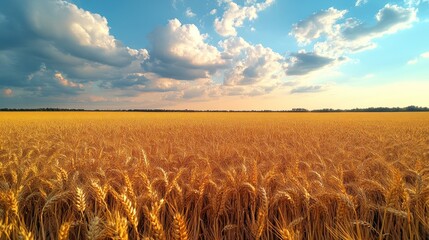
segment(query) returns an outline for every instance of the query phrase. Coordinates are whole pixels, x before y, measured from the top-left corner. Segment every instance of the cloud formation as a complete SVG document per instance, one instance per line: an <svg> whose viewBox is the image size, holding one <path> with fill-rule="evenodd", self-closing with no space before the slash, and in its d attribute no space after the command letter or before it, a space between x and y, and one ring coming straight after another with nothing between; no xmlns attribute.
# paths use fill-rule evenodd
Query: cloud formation
<svg viewBox="0 0 429 240"><path fill-rule="evenodd" d="M193 11L192 13L192 10L189 6L186 10L185 15L190 18L196 17L196 15Z"/></svg>
<svg viewBox="0 0 429 240"><path fill-rule="evenodd" d="M429 0L405 0L403 1L406 6L410 7L414 7L420 5L422 3L428 3L429 1ZM355 6L360 6L365 4L369 1L367 0L356 0Z"/></svg>
<svg viewBox="0 0 429 240"><path fill-rule="evenodd" d="M223 37L232 36L236 36L237 34L236 27L243 27L244 21L249 20L255 20L258 16L258 12L263 11L274 3L274 0L265 0L264 2L258 3L252 0L253 1L246 1L246 6L240 6L232 1L226 1L227 7L221 18L216 18L214 22L214 26L217 33Z"/></svg>
<svg viewBox="0 0 429 240"><path fill-rule="evenodd" d="M107 19L99 15L84 10L69 2L61 0L24 0L20 1L1 1L0 6L0 86L17 87L23 87L33 95L40 95L41 90L44 94L55 94L67 92L71 94L76 94L80 91L70 90L63 90L67 87L83 90L82 84L94 81L108 81L122 76L124 72L129 71L134 62L144 60L144 50L136 50L124 46L110 33ZM64 79L64 73L69 77Z"/></svg>
<svg viewBox="0 0 429 240"><path fill-rule="evenodd" d="M201 34L196 26L192 24L183 24L177 19L173 19L168 22L167 26L156 29L149 37L151 44L149 59L142 64L143 69L148 72L152 72L162 77L180 80L194 80L200 78L208 78L219 68L225 65L225 61L221 58L221 54L216 47L210 45L205 42L207 35Z"/></svg>
<svg viewBox="0 0 429 240"><path fill-rule="evenodd" d="M344 17L347 12L345 10L341 11L333 8L317 13L295 25L290 34L294 36L298 43L306 45L316 41L314 45L314 52L319 55L335 58L345 54L352 53L375 47L374 39L379 38L385 35L392 34L400 30L411 27L412 23L417 21L417 9L413 8L406 8L396 5L386 4L383 8L379 10L375 17L377 22L373 25L368 25L350 17L344 21Z"/></svg>
<svg viewBox="0 0 429 240"><path fill-rule="evenodd" d="M429 1L429 0L404 0L405 5L409 6L410 7L414 7L420 5L422 3L428 3Z"/></svg>
<svg viewBox="0 0 429 240"><path fill-rule="evenodd" d="M231 96L257 96L271 93L275 90L283 88L284 93L320 92L325 89L325 85L314 85L310 82L300 82L307 74L345 62L349 54L375 47L375 39L409 28L417 19L417 5L429 0L405 0L405 7L388 3L376 13L374 22L365 23L353 18L346 18L348 11L331 8L318 12L292 26L290 33L296 40L298 47L307 50L284 49L287 54L278 52L264 45L252 43L238 36L238 28L245 26L247 22L257 19L260 12L273 5L274 0L244 0L240 5L231 0L218 0L219 6L225 10L213 9L203 17L215 18L212 28L222 37L218 44L219 36L210 37L193 24L184 24L176 18L153 30L148 37L149 45L147 49L135 49L125 46L112 35L107 19L100 15L83 10L68 0L19 0L19 1L0 1L0 89L4 102L20 98L22 102L38 100L44 103L57 100L66 101L103 103L117 101L129 102L148 101L155 102L202 101ZM180 1L181 15L190 21L201 22L190 7L186 8L185 2ZM409 62L415 63L429 56L427 52ZM358 0L354 4L363 5L367 0ZM247 26L251 32L255 30L252 26ZM290 79L294 80L293 84L287 84Z"/></svg>
<svg viewBox="0 0 429 240"><path fill-rule="evenodd" d="M292 54L288 60L289 61L289 65L286 71L288 75L304 75L316 70L320 69L326 66L331 65L344 59L335 60L337 59L321 56L314 53L299 52Z"/></svg>
<svg viewBox="0 0 429 240"><path fill-rule="evenodd" d="M63 77L62 73L58 72L57 71L54 75L55 79L57 79L60 84L65 87L78 88L83 89L83 84L78 84L69 80L64 77Z"/></svg>
<svg viewBox="0 0 429 240"><path fill-rule="evenodd" d="M319 12L314 14L306 19L294 25L292 30L290 34L295 37L295 38L299 44L306 45L310 43L314 40L319 38L323 35L328 36L332 36L336 34L339 30L340 26L335 24L338 20L342 19L347 12L346 10L338 10L332 7L330 8Z"/></svg>
<svg viewBox="0 0 429 240"><path fill-rule="evenodd" d="M360 6L365 4L369 1L367 0L357 0L355 4L355 6Z"/></svg>
<svg viewBox="0 0 429 240"><path fill-rule="evenodd" d="M314 93L324 91L326 90L326 87L321 85L314 85L310 86L302 86L295 88L290 91L292 93L290 94L303 93Z"/></svg>
<svg viewBox="0 0 429 240"><path fill-rule="evenodd" d="M408 61L407 63L408 65L412 65L416 64L422 59L424 59L429 58L429 51L427 52L425 52L421 54L417 57Z"/></svg>
<svg viewBox="0 0 429 240"><path fill-rule="evenodd" d="M230 68L226 71L224 79L224 84L229 86L232 85L251 85L260 84L270 85L278 83L280 81L284 80L285 76L284 70L285 68L284 61L284 57L270 49L259 44L255 45L250 44L240 37L230 37L219 44L223 49L223 57L226 59L230 59L231 64Z"/></svg>
<svg viewBox="0 0 429 240"><path fill-rule="evenodd" d="M1 48L16 46L24 46L35 41L42 46L53 51L56 50L60 54L69 54L74 57L109 65L116 66L124 66L130 63L132 59L127 49L110 34L107 19L97 14L91 13L77 7L77 6L66 1L58 0L49 1L39 0L25 0L21 1L8 1L6 8L2 8L2 13L5 19L2 23L0 36ZM9 29L17 29L10 33ZM21 40L18 42L14 41L17 39ZM26 10L31 8L31 12ZM49 14L45 14L48 9Z"/></svg>

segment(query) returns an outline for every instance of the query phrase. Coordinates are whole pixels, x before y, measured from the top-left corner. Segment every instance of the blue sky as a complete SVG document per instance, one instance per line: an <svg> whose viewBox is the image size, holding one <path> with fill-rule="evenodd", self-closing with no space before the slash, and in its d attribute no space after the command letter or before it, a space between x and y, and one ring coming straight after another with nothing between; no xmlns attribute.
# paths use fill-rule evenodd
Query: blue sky
<svg viewBox="0 0 429 240"><path fill-rule="evenodd" d="M338 0L322 1L304 0L300 1L278 0L168 0L152 1L130 0L125 2L90 0L4 0L0 4L0 108L70 107L92 109L164 108L171 109L288 109L296 107L316 108L345 108L383 106L429 105L429 15L429 0L406 0L388 1L370 0L344 1Z"/></svg>

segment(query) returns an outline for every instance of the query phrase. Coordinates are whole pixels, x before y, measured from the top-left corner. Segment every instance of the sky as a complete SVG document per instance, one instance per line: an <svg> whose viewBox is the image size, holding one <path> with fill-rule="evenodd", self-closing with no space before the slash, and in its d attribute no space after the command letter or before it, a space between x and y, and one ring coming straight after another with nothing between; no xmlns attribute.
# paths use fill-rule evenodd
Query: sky
<svg viewBox="0 0 429 240"><path fill-rule="evenodd" d="M47 107L97 109L149 109L246 110L279 110L295 108L319 109L324 108L343 108L429 106L429 0L327 0L323 1L303 0L163 0L156 1L138 0L117 1L81 0L1 0L0 8L0 108L42 108Z"/></svg>

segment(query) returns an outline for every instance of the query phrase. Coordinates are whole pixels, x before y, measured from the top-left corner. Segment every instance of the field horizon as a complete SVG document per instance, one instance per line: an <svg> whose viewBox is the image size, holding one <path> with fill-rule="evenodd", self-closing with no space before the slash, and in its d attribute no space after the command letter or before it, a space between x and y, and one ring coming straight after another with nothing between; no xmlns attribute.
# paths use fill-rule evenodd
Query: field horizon
<svg viewBox="0 0 429 240"><path fill-rule="evenodd" d="M136 109L97 109L75 108L60 108L56 107L34 108L0 108L0 112L45 112L74 112L72 111L79 112L429 112L429 107L412 105L404 107L376 107L354 108L343 108L345 109L333 108L309 109L300 107L288 109L281 109L277 110L271 109L235 109L237 110L231 109L170 109L156 108L152 109L148 108Z"/></svg>

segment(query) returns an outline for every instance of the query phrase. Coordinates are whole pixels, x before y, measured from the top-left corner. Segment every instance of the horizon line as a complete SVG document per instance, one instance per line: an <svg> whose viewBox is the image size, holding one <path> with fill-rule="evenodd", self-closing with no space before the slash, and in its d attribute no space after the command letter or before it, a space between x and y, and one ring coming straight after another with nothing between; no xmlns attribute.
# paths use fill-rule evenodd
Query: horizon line
<svg viewBox="0 0 429 240"><path fill-rule="evenodd" d="M134 109L96 109L74 108L60 108L56 107L36 108L0 108L0 112L21 112L38 111L55 112L70 111L93 112L424 112L429 111L429 107L423 107L412 105L405 107L371 107L363 108L341 109L328 108L316 109L297 108L278 110L272 110L268 109L260 110L233 110L221 109L213 110L205 109L207 110L187 109L164 109L160 108Z"/></svg>

